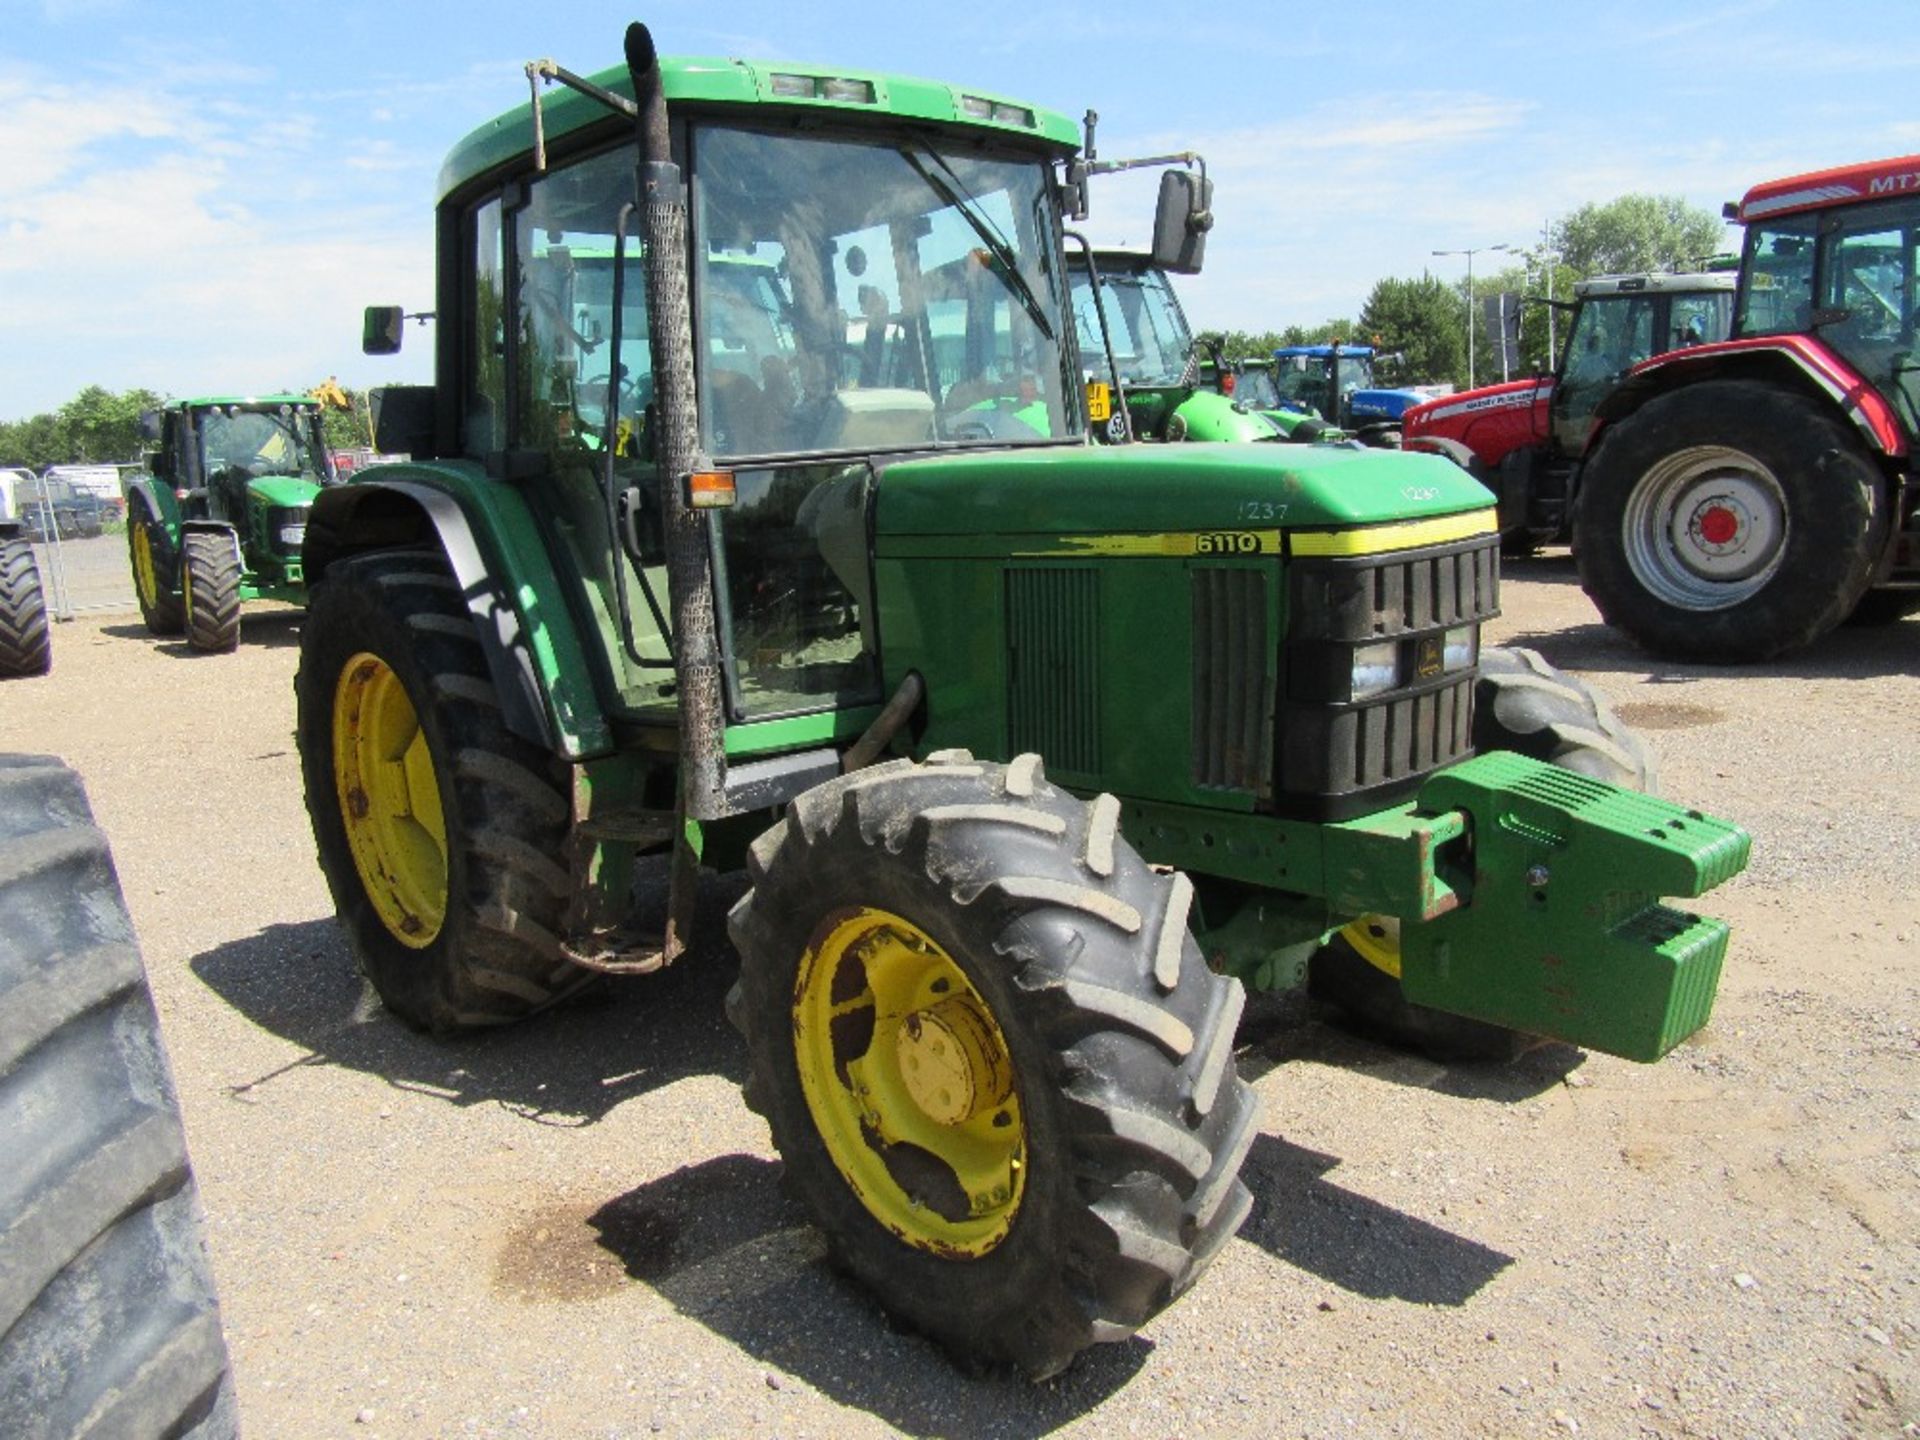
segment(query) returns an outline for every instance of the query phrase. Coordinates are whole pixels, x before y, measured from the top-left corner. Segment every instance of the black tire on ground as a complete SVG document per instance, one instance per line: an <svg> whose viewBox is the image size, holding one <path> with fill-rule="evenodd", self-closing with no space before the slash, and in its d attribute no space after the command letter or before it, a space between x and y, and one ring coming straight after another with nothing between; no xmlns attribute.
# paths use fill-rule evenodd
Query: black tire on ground
<svg viewBox="0 0 1920 1440"><path fill-rule="evenodd" d="M1125 1338L1191 1285L1241 1224L1252 1202L1237 1174L1258 1125L1254 1098L1233 1067L1232 1044L1245 992L1207 968L1185 925L1193 889L1185 877L1152 871L1117 834L1119 807L1109 796L1088 804L1046 783L1037 755L1002 767L949 751L921 766L899 760L826 783L802 796L750 852L751 889L729 917L743 970L727 1006L749 1047L748 1103L767 1116L791 1186L821 1227L837 1260L876 1293L888 1310L971 1365L1015 1368L1037 1379L1061 1370L1088 1344ZM921 1210L951 1219L977 1217L948 1157L862 1126L863 1144L886 1173L872 1189L902 1222L892 1227L856 1191L824 1134L801 1071L845 1100L854 1065L876 1091L911 1062L890 1058L938 1007L899 1013L876 1004L875 951L852 944L832 971L831 1065L803 1060L803 1027L814 953L876 910L880 945L901 920L957 971L951 985L988 1017L1008 1056L1024 1191L994 1212L1004 1236L972 1254L947 1251L914 1229Z"/></svg>
<svg viewBox="0 0 1920 1440"><path fill-rule="evenodd" d="M1874 628L1892 624L1920 612L1920 590L1908 589L1871 589L1864 594L1844 622L1848 626Z"/></svg>
<svg viewBox="0 0 1920 1440"><path fill-rule="evenodd" d="M230 534L208 531L187 531L182 539L181 569L184 619L188 644L198 652L223 653L236 650L240 639L241 605L239 590L242 572L240 557Z"/></svg>
<svg viewBox="0 0 1920 1440"><path fill-rule="evenodd" d="M319 859L358 963L387 1007L412 1027L443 1034L516 1021L583 987L595 976L563 958L559 949L572 883L562 855L571 816L565 771L550 753L509 733L457 581L436 552L380 552L337 562L312 589L300 637L296 735ZM368 656L377 657L402 684L426 746L444 829L445 916L436 933L421 947L404 942L383 919L359 871L348 839L335 768L334 705L345 674Z"/></svg>
<svg viewBox="0 0 1920 1440"><path fill-rule="evenodd" d="M22 534L0 538L0 677L27 677L48 674L51 666L50 632L41 579L30 542Z"/></svg>
<svg viewBox="0 0 1920 1440"><path fill-rule="evenodd" d="M149 508L147 502L137 496L130 501L127 528L130 567L133 575L135 592L145 625L152 634L163 636L179 635L184 625L184 606L179 592L178 557L165 527ZM141 548L144 541L147 564L143 565Z"/></svg>
<svg viewBox="0 0 1920 1440"><path fill-rule="evenodd" d="M1864 593L1890 524L1883 476L1853 430L1824 405L1772 384L1718 379L1689 385L1660 396L1607 431L1585 468L1575 515L1575 550L1582 584L1607 620L1657 656L1707 662L1762 661L1808 644L1846 619Z"/></svg>
<svg viewBox="0 0 1920 1440"><path fill-rule="evenodd" d="M1533 650L1493 646L1482 653L1475 690L1473 734L1476 751L1509 750L1630 789L1652 793L1657 790L1657 762L1641 738L1622 723L1599 693L1584 681L1558 670ZM1397 962L1397 932L1392 921L1367 916L1315 953L1309 964L1309 994L1343 1012L1356 1029L1383 1041L1444 1061L1513 1059L1537 1043L1533 1037L1496 1025L1407 1002L1399 978L1368 959L1361 947Z"/></svg>
<svg viewBox="0 0 1920 1440"><path fill-rule="evenodd" d="M0 1019L0 1335L0 1434L22 1440L89 1435L161 1436L221 1440L238 1432L234 1395L184 1136L142 964L103 834L95 826L78 776L50 757L0 756Z"/></svg>

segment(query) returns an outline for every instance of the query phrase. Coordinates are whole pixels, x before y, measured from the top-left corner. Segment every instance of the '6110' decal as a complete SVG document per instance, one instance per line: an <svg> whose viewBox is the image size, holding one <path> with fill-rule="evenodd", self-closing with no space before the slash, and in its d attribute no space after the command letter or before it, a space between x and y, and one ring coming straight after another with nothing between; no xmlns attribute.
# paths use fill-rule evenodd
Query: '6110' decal
<svg viewBox="0 0 1920 1440"><path fill-rule="evenodd" d="M1062 537L1056 546L1046 550L1014 552L1026 556L1049 554L1159 556L1250 556L1282 553L1281 531L1275 530L1213 530L1209 531L1137 534L1117 534Z"/></svg>

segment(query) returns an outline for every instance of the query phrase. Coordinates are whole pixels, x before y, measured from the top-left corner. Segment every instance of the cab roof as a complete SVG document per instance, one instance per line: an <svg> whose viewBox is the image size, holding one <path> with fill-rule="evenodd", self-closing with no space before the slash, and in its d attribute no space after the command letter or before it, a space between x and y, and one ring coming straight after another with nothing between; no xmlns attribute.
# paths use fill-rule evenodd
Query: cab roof
<svg viewBox="0 0 1920 1440"><path fill-rule="evenodd" d="M1920 155L1907 155L1796 175L1754 186L1741 200L1733 217L1743 224L1759 219L1920 192Z"/></svg>
<svg viewBox="0 0 1920 1440"><path fill-rule="evenodd" d="M1711 272L1655 272L1626 275L1597 276L1575 282L1574 295L1581 298L1619 293L1734 291L1738 278L1735 272L1715 271Z"/></svg>
<svg viewBox="0 0 1920 1440"><path fill-rule="evenodd" d="M318 402L310 395L286 393L272 393L260 395L228 395L188 397L172 402L167 408L201 409L217 406L223 407L231 405L253 407L289 405L294 406L317 406Z"/></svg>
<svg viewBox="0 0 1920 1440"><path fill-rule="evenodd" d="M1064 151L1076 149L1081 138L1075 125L1063 114L987 91L905 76L795 62L661 56L659 62L667 102L749 107L768 112L876 115L1038 140ZM438 188L442 198L534 147L531 103L502 114L458 141L442 168ZM542 94L543 127L548 142L610 118L606 108L570 89L554 85ZM623 65L587 77L607 91L632 99L632 79Z"/></svg>

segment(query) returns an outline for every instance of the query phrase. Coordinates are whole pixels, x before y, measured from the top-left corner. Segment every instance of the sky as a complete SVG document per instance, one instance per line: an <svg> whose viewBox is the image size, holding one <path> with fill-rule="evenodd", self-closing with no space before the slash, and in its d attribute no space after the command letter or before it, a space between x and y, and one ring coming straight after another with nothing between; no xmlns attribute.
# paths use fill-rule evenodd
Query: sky
<svg viewBox="0 0 1920 1440"><path fill-rule="evenodd" d="M490 0L343 0L296 6L272 0L0 0L0 421L53 409L88 384L181 394L310 388L332 375L351 387L429 380L429 345L377 360L358 353L365 304L431 305L431 213L440 161L461 135L526 98L525 61L545 57L585 74L619 63L625 22L644 18L664 53L808 60L966 83L1079 115L1096 108L1102 156L1199 150L1217 187L1205 272L1180 287L1195 329L1269 330L1357 313L1377 279L1428 272L1456 282L1465 262L1433 251L1539 243L1544 225L1580 206L1635 192L1677 195L1714 211L1759 180L1920 149L1920 120L1908 98L1920 48L1910 0L1741 0L1572 6L1492 0L1346 5L1061 5L1042 0L970 0L963 6L659 0L642 10ZM1099 180L1088 230L1096 241L1144 244L1150 236L1153 178Z"/></svg>

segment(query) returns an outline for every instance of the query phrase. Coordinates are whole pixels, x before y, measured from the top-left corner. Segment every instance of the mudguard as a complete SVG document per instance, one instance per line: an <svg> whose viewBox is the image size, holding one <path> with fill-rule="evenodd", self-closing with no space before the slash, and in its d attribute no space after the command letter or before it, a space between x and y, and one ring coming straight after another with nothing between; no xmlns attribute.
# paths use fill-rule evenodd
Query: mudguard
<svg viewBox="0 0 1920 1440"><path fill-rule="evenodd" d="M371 471L316 496L301 557L309 585L319 583L332 563L369 549L434 544L444 553L460 586L509 730L572 761L612 750L611 733L592 689L579 638L564 604L541 604L538 598L560 594L548 557L538 544L514 544L499 516L477 505L471 510L447 490L425 481L433 472L419 465ZM521 576L518 596L499 581L501 575Z"/></svg>

